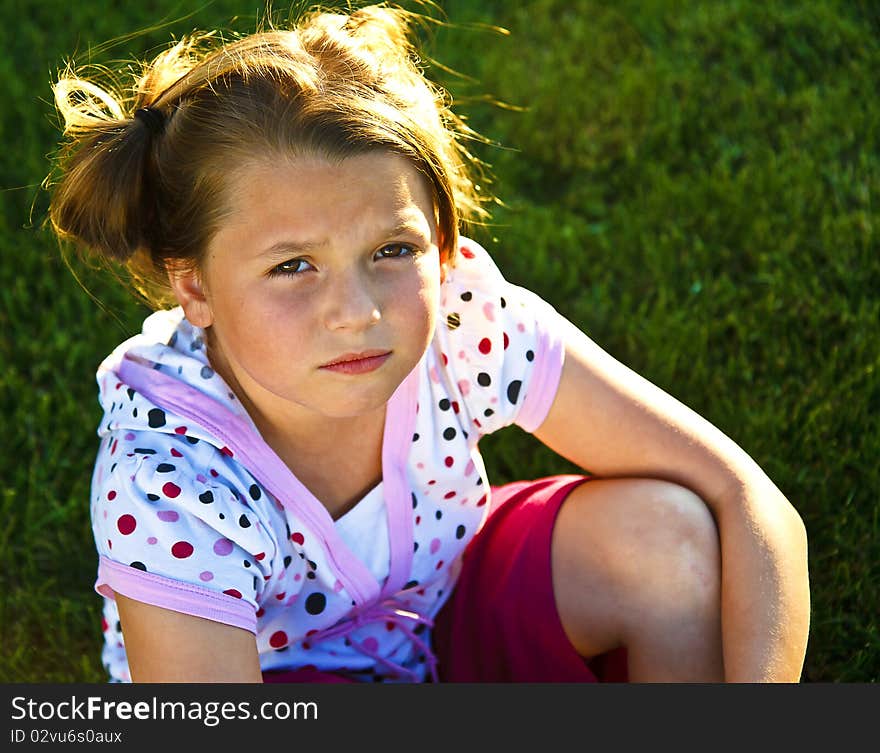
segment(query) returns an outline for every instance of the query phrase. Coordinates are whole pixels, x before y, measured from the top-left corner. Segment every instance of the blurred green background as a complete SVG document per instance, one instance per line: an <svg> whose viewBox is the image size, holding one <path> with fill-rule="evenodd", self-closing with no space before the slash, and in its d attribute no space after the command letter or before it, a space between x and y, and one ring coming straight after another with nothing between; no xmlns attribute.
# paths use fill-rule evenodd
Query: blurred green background
<svg viewBox="0 0 880 753"><path fill-rule="evenodd" d="M454 0L438 3L457 28L438 28L425 39L425 54L458 73L433 66L431 75L451 90L472 127L499 145L475 144L476 153L491 165L499 198L491 224L471 233L492 251L508 278L545 296L611 354L703 415L748 451L798 509L809 531L813 616L804 682L876 682L880 676L880 547L878 462L880 274L878 251L880 11L873 1L747 2L540 0L521 2ZM0 401L4 423L0 439L0 681L101 682L99 597L92 591L96 562L88 519L88 483L97 442L96 364L121 340L137 330L146 311L102 275L78 269L92 300L61 261L55 241L43 227L48 201L40 187L59 136L49 83L68 57L108 64L154 54L171 39L198 27L252 31L264 6L251 2L8 0L0 6L0 142ZM487 439L482 447L494 483L572 470L522 432L513 428Z"/></svg>

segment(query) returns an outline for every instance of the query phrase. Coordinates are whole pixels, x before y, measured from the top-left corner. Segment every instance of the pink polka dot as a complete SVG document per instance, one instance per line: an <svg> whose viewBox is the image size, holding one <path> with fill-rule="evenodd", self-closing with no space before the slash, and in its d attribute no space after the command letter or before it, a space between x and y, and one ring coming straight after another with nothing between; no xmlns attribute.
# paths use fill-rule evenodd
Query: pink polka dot
<svg viewBox="0 0 880 753"><path fill-rule="evenodd" d="M207 479L203 474L200 473L196 475L196 480L201 483L207 483Z"/></svg>
<svg viewBox="0 0 880 753"><path fill-rule="evenodd" d="M467 354L463 350L458 352L458 358L462 360L466 360L467 358Z"/></svg>
<svg viewBox="0 0 880 753"><path fill-rule="evenodd" d="M289 597L285 602L285 606L289 606L293 605L297 601L299 597L299 593L295 593Z"/></svg>
<svg viewBox="0 0 880 753"><path fill-rule="evenodd" d="M440 381L438 373L435 367L432 366L429 372L430 378L433 383L438 384Z"/></svg>
<svg viewBox="0 0 880 753"><path fill-rule="evenodd" d="M297 573L294 577L295 582L300 582L298 581L302 580L302 575L299 573Z"/></svg>
<svg viewBox="0 0 880 753"><path fill-rule="evenodd" d="M117 529L124 535L129 535L135 530L137 523L135 518L132 515L126 514L120 517L117 521Z"/></svg>
<svg viewBox="0 0 880 753"><path fill-rule="evenodd" d="M419 463L416 464L416 467L420 470L424 469L424 463L419 462Z"/></svg>
<svg viewBox="0 0 880 753"><path fill-rule="evenodd" d="M213 580L214 576L212 572L208 571L202 571L199 576L200 580L207 582Z"/></svg>
<svg viewBox="0 0 880 753"><path fill-rule="evenodd" d="M525 332L525 326L523 323L519 323L517 326L518 331L521 333Z"/></svg>
<svg viewBox="0 0 880 753"><path fill-rule="evenodd" d="M483 338L480 342L478 346L479 351L485 355L491 353L491 340L488 338Z"/></svg>
<svg viewBox="0 0 880 753"><path fill-rule="evenodd" d="M469 460L465 468L465 475L467 476L471 475L474 471L475 470L475 466L473 462L473 460Z"/></svg>
<svg viewBox="0 0 880 753"><path fill-rule="evenodd" d="M221 538L214 542L213 549L214 553L220 556L225 556L230 554L233 549L233 542L226 538Z"/></svg>
<svg viewBox="0 0 880 753"><path fill-rule="evenodd" d="M103 514L104 519L106 519L108 516L108 511L104 509Z"/></svg>
<svg viewBox="0 0 880 753"><path fill-rule="evenodd" d="M378 650L379 646L377 639L373 637L367 637L362 643L363 647L368 651L372 652L376 652Z"/></svg>
<svg viewBox="0 0 880 753"><path fill-rule="evenodd" d="M179 495L181 491L178 486L171 482L167 482L167 483L163 485L162 490L165 495L170 498L175 498Z"/></svg>
<svg viewBox="0 0 880 753"><path fill-rule="evenodd" d="M125 434L124 438L128 441L132 441L135 439L136 435L130 432Z"/></svg>
<svg viewBox="0 0 880 753"><path fill-rule="evenodd" d="M304 538L303 534L299 532L296 532L291 535L291 540L295 543L299 545L304 545Z"/></svg>
<svg viewBox="0 0 880 753"><path fill-rule="evenodd" d="M194 548L189 542L183 541L179 541L174 544L171 549L171 552L174 557L180 559L185 559L192 555Z"/></svg>
<svg viewBox="0 0 880 753"><path fill-rule="evenodd" d="M165 522L174 522L179 519L179 515L176 511L170 510L163 510L157 512L157 517L161 520Z"/></svg>
<svg viewBox="0 0 880 753"><path fill-rule="evenodd" d="M441 542L439 538L434 538L430 543L430 554L436 554L438 550L439 550L441 546Z"/></svg>
<svg viewBox="0 0 880 753"><path fill-rule="evenodd" d="M465 397L469 394L470 390L470 383L466 380L460 380L458 383L458 387L461 394Z"/></svg>
<svg viewBox="0 0 880 753"><path fill-rule="evenodd" d="M157 537L151 536L147 538L147 543L150 545L155 545L158 541Z"/></svg>
<svg viewBox="0 0 880 753"><path fill-rule="evenodd" d="M338 580L336 580L334 584L334 585L333 589L335 593L339 593L343 588L343 584Z"/></svg>
<svg viewBox="0 0 880 753"><path fill-rule="evenodd" d="M494 311L494 303L488 300L483 307L483 311L485 318L491 322L495 322Z"/></svg>
<svg viewBox="0 0 880 753"><path fill-rule="evenodd" d="M277 631L270 636L269 643L273 648L281 648L288 645L288 635L283 631Z"/></svg>

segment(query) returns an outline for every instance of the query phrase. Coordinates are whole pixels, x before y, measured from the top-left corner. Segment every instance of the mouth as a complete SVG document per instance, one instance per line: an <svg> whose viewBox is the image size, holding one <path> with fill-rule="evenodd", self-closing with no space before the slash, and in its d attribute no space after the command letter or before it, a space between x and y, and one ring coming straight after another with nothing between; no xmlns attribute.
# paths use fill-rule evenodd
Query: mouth
<svg viewBox="0 0 880 753"><path fill-rule="evenodd" d="M346 353L321 366L321 370L326 370L344 373L363 373L374 370L383 364L391 356L391 351L374 349L356 353Z"/></svg>

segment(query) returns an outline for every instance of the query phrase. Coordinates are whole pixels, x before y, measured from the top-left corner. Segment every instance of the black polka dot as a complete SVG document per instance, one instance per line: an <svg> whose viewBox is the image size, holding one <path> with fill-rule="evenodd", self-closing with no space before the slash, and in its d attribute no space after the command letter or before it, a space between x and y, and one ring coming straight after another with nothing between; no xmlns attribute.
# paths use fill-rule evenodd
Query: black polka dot
<svg viewBox="0 0 880 753"><path fill-rule="evenodd" d="M251 522L246 515L242 514L239 519L238 524L243 528L247 528L251 526Z"/></svg>
<svg viewBox="0 0 880 753"><path fill-rule="evenodd" d="M417 441L419 439L419 435L418 433L414 433L413 438L413 442Z"/></svg>
<svg viewBox="0 0 880 753"><path fill-rule="evenodd" d="M500 299L501 308L505 308L506 306L506 301L502 296Z"/></svg>
<svg viewBox="0 0 880 753"><path fill-rule="evenodd" d="M438 406L440 410L445 411L450 409L451 405L449 399L444 398L439 401Z"/></svg>
<svg viewBox="0 0 880 753"><path fill-rule="evenodd" d="M199 495L199 500L204 504L212 504L214 500L213 493L209 490Z"/></svg>
<svg viewBox="0 0 880 753"><path fill-rule="evenodd" d="M200 376L204 379L210 379L214 375L214 371L208 366L203 366L200 372Z"/></svg>
<svg viewBox="0 0 880 753"><path fill-rule="evenodd" d="M172 464L166 463L162 463L157 466L157 472L161 473L165 473L172 472L177 468Z"/></svg>
<svg viewBox="0 0 880 753"><path fill-rule="evenodd" d="M486 409L484 412L484 417L490 417L495 414L493 409Z"/></svg>
<svg viewBox="0 0 880 753"><path fill-rule="evenodd" d="M437 510L435 514L436 519L439 520L441 519L443 515L441 510Z"/></svg>
<svg viewBox="0 0 880 753"><path fill-rule="evenodd" d="M419 546L418 542L414 542L414 547L413 551L415 552L418 551Z"/></svg>
<svg viewBox="0 0 880 753"><path fill-rule="evenodd" d="M413 509L417 508L417 499L414 493L412 493L411 496Z"/></svg>
<svg viewBox="0 0 880 753"><path fill-rule="evenodd" d="M285 568L289 566L292 560L292 556L288 555L284 557L283 563Z"/></svg>
<svg viewBox="0 0 880 753"><path fill-rule="evenodd" d="M469 291L467 291L463 293L460 296L463 301L470 301L472 298L472 293Z"/></svg>
<svg viewBox="0 0 880 753"><path fill-rule="evenodd" d="M464 537L466 530L464 525L459 525L456 530L455 535L457 539L460 539Z"/></svg>
<svg viewBox="0 0 880 753"><path fill-rule="evenodd" d="M306 576L308 579L312 580L316 579L316 575L315 573L310 571L310 572L307 573Z"/></svg>
<svg viewBox="0 0 880 753"><path fill-rule="evenodd" d="M520 380L515 380L509 384L507 390L507 394L508 400L512 403L516 403L517 399L518 399L522 383Z"/></svg>
<svg viewBox="0 0 880 753"><path fill-rule="evenodd" d="M315 592L308 596L305 602L305 608L308 613L312 615L317 615L323 612L326 606L326 597L323 593Z"/></svg>
<svg viewBox="0 0 880 753"><path fill-rule="evenodd" d="M445 429L443 433L443 437L447 440L451 440L455 438L456 434L456 430L450 426L449 428Z"/></svg>
<svg viewBox="0 0 880 753"><path fill-rule="evenodd" d="M251 566L251 565L250 561L244 559L243 564L245 568L250 568Z"/></svg>
<svg viewBox="0 0 880 753"><path fill-rule="evenodd" d="M491 383L491 378L489 374L484 372L480 372L477 377L477 381L481 386L488 387Z"/></svg>
<svg viewBox="0 0 880 753"><path fill-rule="evenodd" d="M143 562L138 561L134 561L130 563L130 567L138 569L142 571L147 571L147 569Z"/></svg>
<svg viewBox="0 0 880 753"><path fill-rule="evenodd" d="M128 388L127 391L128 396L130 400L134 399L135 392L132 388Z"/></svg>
<svg viewBox="0 0 880 753"><path fill-rule="evenodd" d="M122 632L122 629L121 622L117 620L114 627L115 628L115 632L120 633Z"/></svg>
<svg viewBox="0 0 880 753"><path fill-rule="evenodd" d="M222 513L219 514L219 519L224 520L225 520L225 515Z"/></svg>
<svg viewBox="0 0 880 753"><path fill-rule="evenodd" d="M261 495L261 491L257 484L252 484L249 489L249 493L252 499L256 501L260 499Z"/></svg>
<svg viewBox="0 0 880 753"><path fill-rule="evenodd" d="M148 500L152 501L156 501L160 499L159 495L154 494L152 493L148 493L147 496Z"/></svg>
<svg viewBox="0 0 880 753"><path fill-rule="evenodd" d="M159 428L165 425L166 421L165 413L160 409L154 408L148 411L148 423L151 428Z"/></svg>
<svg viewBox="0 0 880 753"><path fill-rule="evenodd" d="M193 445L197 444L199 442L198 438L193 437L186 435L188 436L185 436L186 441Z"/></svg>
<svg viewBox="0 0 880 753"><path fill-rule="evenodd" d="M132 416L136 418L138 417L138 409L136 408L134 408L132 412Z"/></svg>
<svg viewBox="0 0 880 753"><path fill-rule="evenodd" d="M134 452L139 454L150 455L156 454L156 450L148 448L134 448Z"/></svg>
<svg viewBox="0 0 880 753"><path fill-rule="evenodd" d="M534 353L531 349L526 352L526 357L529 362L532 362L534 359Z"/></svg>
<svg viewBox="0 0 880 753"><path fill-rule="evenodd" d="M411 580L404 585L404 590L407 590L411 588L415 587L419 585L419 582L416 580Z"/></svg>

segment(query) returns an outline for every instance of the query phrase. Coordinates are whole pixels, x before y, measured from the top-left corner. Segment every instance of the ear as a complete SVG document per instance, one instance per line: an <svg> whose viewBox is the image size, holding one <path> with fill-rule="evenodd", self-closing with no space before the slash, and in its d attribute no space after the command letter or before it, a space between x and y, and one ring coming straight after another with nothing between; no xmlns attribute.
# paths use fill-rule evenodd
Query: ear
<svg viewBox="0 0 880 753"><path fill-rule="evenodd" d="M213 323L213 315L200 274L196 271L192 270L168 268L168 276L170 285L178 302L182 308L188 321L196 327L207 328Z"/></svg>

